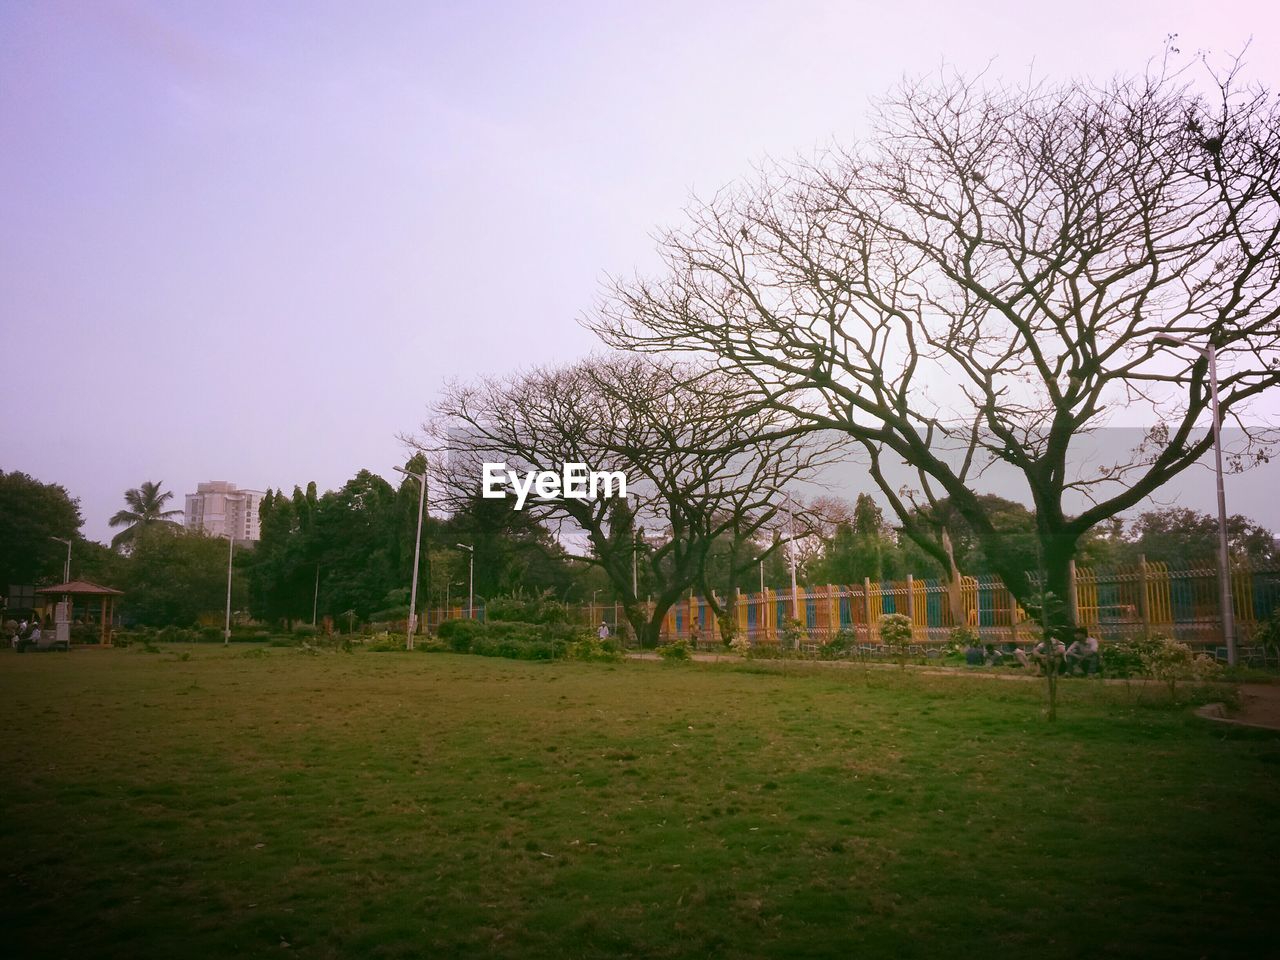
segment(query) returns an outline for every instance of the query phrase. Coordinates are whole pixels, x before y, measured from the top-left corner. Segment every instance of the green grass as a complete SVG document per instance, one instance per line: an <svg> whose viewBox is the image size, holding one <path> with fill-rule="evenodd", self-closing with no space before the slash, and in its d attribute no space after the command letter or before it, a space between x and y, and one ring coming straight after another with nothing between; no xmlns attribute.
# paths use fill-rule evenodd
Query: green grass
<svg viewBox="0 0 1280 960"><path fill-rule="evenodd" d="M794 667L517 662L439 654L325 654L186 647L183 652L82 651L69 655L0 655L0 915L9 956L92 957L576 957L1217 957L1273 955L1280 832L1280 738L1229 732L1145 694L1083 681L1063 685L1060 723L1044 723L1039 685L969 677Z"/></svg>

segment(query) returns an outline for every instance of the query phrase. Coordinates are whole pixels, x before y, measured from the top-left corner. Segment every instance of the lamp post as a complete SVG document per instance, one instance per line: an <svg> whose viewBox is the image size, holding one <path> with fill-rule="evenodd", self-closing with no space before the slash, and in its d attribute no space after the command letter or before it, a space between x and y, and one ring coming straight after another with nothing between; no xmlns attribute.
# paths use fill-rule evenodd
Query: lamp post
<svg viewBox="0 0 1280 960"><path fill-rule="evenodd" d="M460 543L457 543L456 546L469 552L470 556L469 571L468 614L468 619L474 619L474 546Z"/></svg>
<svg viewBox="0 0 1280 960"><path fill-rule="evenodd" d="M1229 667L1237 664L1234 615L1231 591L1226 510L1220 434L1221 426L1215 344L1210 340L1207 347L1200 347L1186 340L1165 334L1153 337L1152 344L1187 347L1208 360L1214 444L1219 543L1218 557L1220 596L1220 611Z"/></svg>
<svg viewBox="0 0 1280 960"><path fill-rule="evenodd" d="M460 586L463 585L463 581L446 581L446 616L450 608L450 598L451 586L456 585Z"/></svg>
<svg viewBox="0 0 1280 960"><path fill-rule="evenodd" d="M64 565L64 584L70 583L70 570L71 550L73 539L68 539L52 536L51 539L58 542L66 544L67 548L67 553ZM63 600L65 615L69 622L73 614L72 613L70 602L70 595L64 593ZM71 649L68 642L68 650Z"/></svg>
<svg viewBox="0 0 1280 960"><path fill-rule="evenodd" d="M590 618L593 627L594 625L594 620L596 604L596 599L600 590L598 589L593 590L591 605Z"/></svg>
<svg viewBox="0 0 1280 960"><path fill-rule="evenodd" d="M393 467L397 471L408 477L418 480L420 489L418 518L411 587L410 612L406 645L407 650L413 650L413 639L416 629L416 598L423 520L427 487L427 475L425 470L420 474L413 473L400 467Z"/></svg>
<svg viewBox="0 0 1280 960"><path fill-rule="evenodd" d="M67 552L66 559L64 563L64 583L70 583L70 569L71 551L73 539L67 539L53 536L49 539L62 543L67 546Z"/></svg>
<svg viewBox="0 0 1280 960"><path fill-rule="evenodd" d="M224 519L224 524L228 532L229 546L227 576L226 607L224 629L224 647L229 646L232 587L232 564L234 551L235 525ZM225 503L239 503L244 501L244 497L232 497L226 496L224 500L224 518L226 517Z"/></svg>

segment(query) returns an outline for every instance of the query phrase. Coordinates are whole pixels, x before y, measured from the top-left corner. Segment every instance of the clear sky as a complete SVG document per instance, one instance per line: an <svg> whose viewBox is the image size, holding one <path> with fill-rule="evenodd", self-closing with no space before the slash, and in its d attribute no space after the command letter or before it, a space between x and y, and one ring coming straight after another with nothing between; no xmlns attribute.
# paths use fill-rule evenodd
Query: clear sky
<svg viewBox="0 0 1280 960"><path fill-rule="evenodd" d="M405 454L395 434L417 428L442 380L580 356L595 345L575 321L592 304L606 273L628 273L653 263L653 231L678 222L687 200L741 177L766 156L784 158L861 133L867 102L903 76L951 66L1049 78L1139 71L1175 31L1182 51L1232 52L1251 39L1249 75L1276 87L1280 51L1280 5L1270 2L833 2L292 3L0 0L0 467L65 485L81 502L88 537L105 540L125 489L156 479L181 497L201 480L229 479L245 487L339 486L363 466L388 476ZM1259 498L1256 518L1280 527L1273 499Z"/></svg>

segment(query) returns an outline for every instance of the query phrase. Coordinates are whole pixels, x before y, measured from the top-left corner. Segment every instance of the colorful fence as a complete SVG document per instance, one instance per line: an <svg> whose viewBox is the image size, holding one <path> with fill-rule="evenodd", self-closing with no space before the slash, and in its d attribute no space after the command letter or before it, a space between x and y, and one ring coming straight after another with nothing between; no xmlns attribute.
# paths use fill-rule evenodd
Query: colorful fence
<svg viewBox="0 0 1280 960"><path fill-rule="evenodd" d="M756 643L779 643L788 633L788 620L800 620L799 634L811 643L824 643L840 631L850 631L860 643L877 643L880 616L897 612L910 617L917 644L943 643L956 626L970 626L987 642L1026 642L1034 625L997 577L964 577L957 588L933 579L799 587L793 596L791 589L736 594L732 604L738 633ZM1212 568L1172 570L1160 563L1145 563L1111 572L1076 568L1073 591L1076 622L1111 640L1156 631L1204 647L1222 643L1217 572ZM1232 593L1239 643L1247 646L1258 623L1280 607L1280 567L1257 570L1240 565L1232 574ZM662 630L665 639L687 639L704 644L720 643L720 629L709 603L693 595L669 609ZM625 619L618 604L600 603L573 608L575 616L586 625L606 621L614 633L625 632ZM432 627L447 616L466 617L466 605L428 611ZM483 607L477 604L476 616L483 619Z"/></svg>

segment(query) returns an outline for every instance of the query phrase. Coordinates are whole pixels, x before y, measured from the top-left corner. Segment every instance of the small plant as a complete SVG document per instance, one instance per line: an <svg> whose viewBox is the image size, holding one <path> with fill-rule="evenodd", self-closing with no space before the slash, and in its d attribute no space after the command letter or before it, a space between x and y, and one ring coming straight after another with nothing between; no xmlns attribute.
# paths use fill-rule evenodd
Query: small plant
<svg viewBox="0 0 1280 960"><path fill-rule="evenodd" d="M1176 686L1180 681L1201 683L1211 679L1219 673L1222 667L1205 654L1196 655L1187 644L1165 637L1159 637L1142 654L1143 667L1148 676L1167 685L1171 700L1176 698Z"/></svg>
<svg viewBox="0 0 1280 960"><path fill-rule="evenodd" d="M968 626L958 626L949 631L947 645L943 648L946 654L956 654L963 655L968 648L980 644L980 637L978 633Z"/></svg>
<svg viewBox="0 0 1280 960"><path fill-rule="evenodd" d="M741 635L737 635L731 640L728 645L731 652L742 657L748 657L752 651L752 645L749 639Z"/></svg>
<svg viewBox="0 0 1280 960"><path fill-rule="evenodd" d="M829 659L840 659L858 655L858 640L857 635L853 630L845 628L840 630L831 637L821 650L822 656Z"/></svg>
<svg viewBox="0 0 1280 960"><path fill-rule="evenodd" d="M690 661L692 659L689 645L687 640L679 639L666 644L659 647L658 651L663 660L669 663Z"/></svg>
<svg viewBox="0 0 1280 960"><path fill-rule="evenodd" d="M478 621L467 619L449 619L441 622L437 631L440 637L456 652L467 652L471 647L473 642L484 635L486 626Z"/></svg>
<svg viewBox="0 0 1280 960"><path fill-rule="evenodd" d="M621 658L616 651L608 641L603 641L594 635L589 635L569 645L567 652L569 658L588 661L615 661Z"/></svg>
<svg viewBox="0 0 1280 960"><path fill-rule="evenodd" d="M908 617L902 614L895 613L881 616L879 623L879 634L882 642L897 660L900 666L904 668L913 634L912 623Z"/></svg>
<svg viewBox="0 0 1280 960"><path fill-rule="evenodd" d="M807 639L808 633L806 624L799 619L788 618L783 622L782 635L783 644L790 649L796 649L802 640Z"/></svg>

